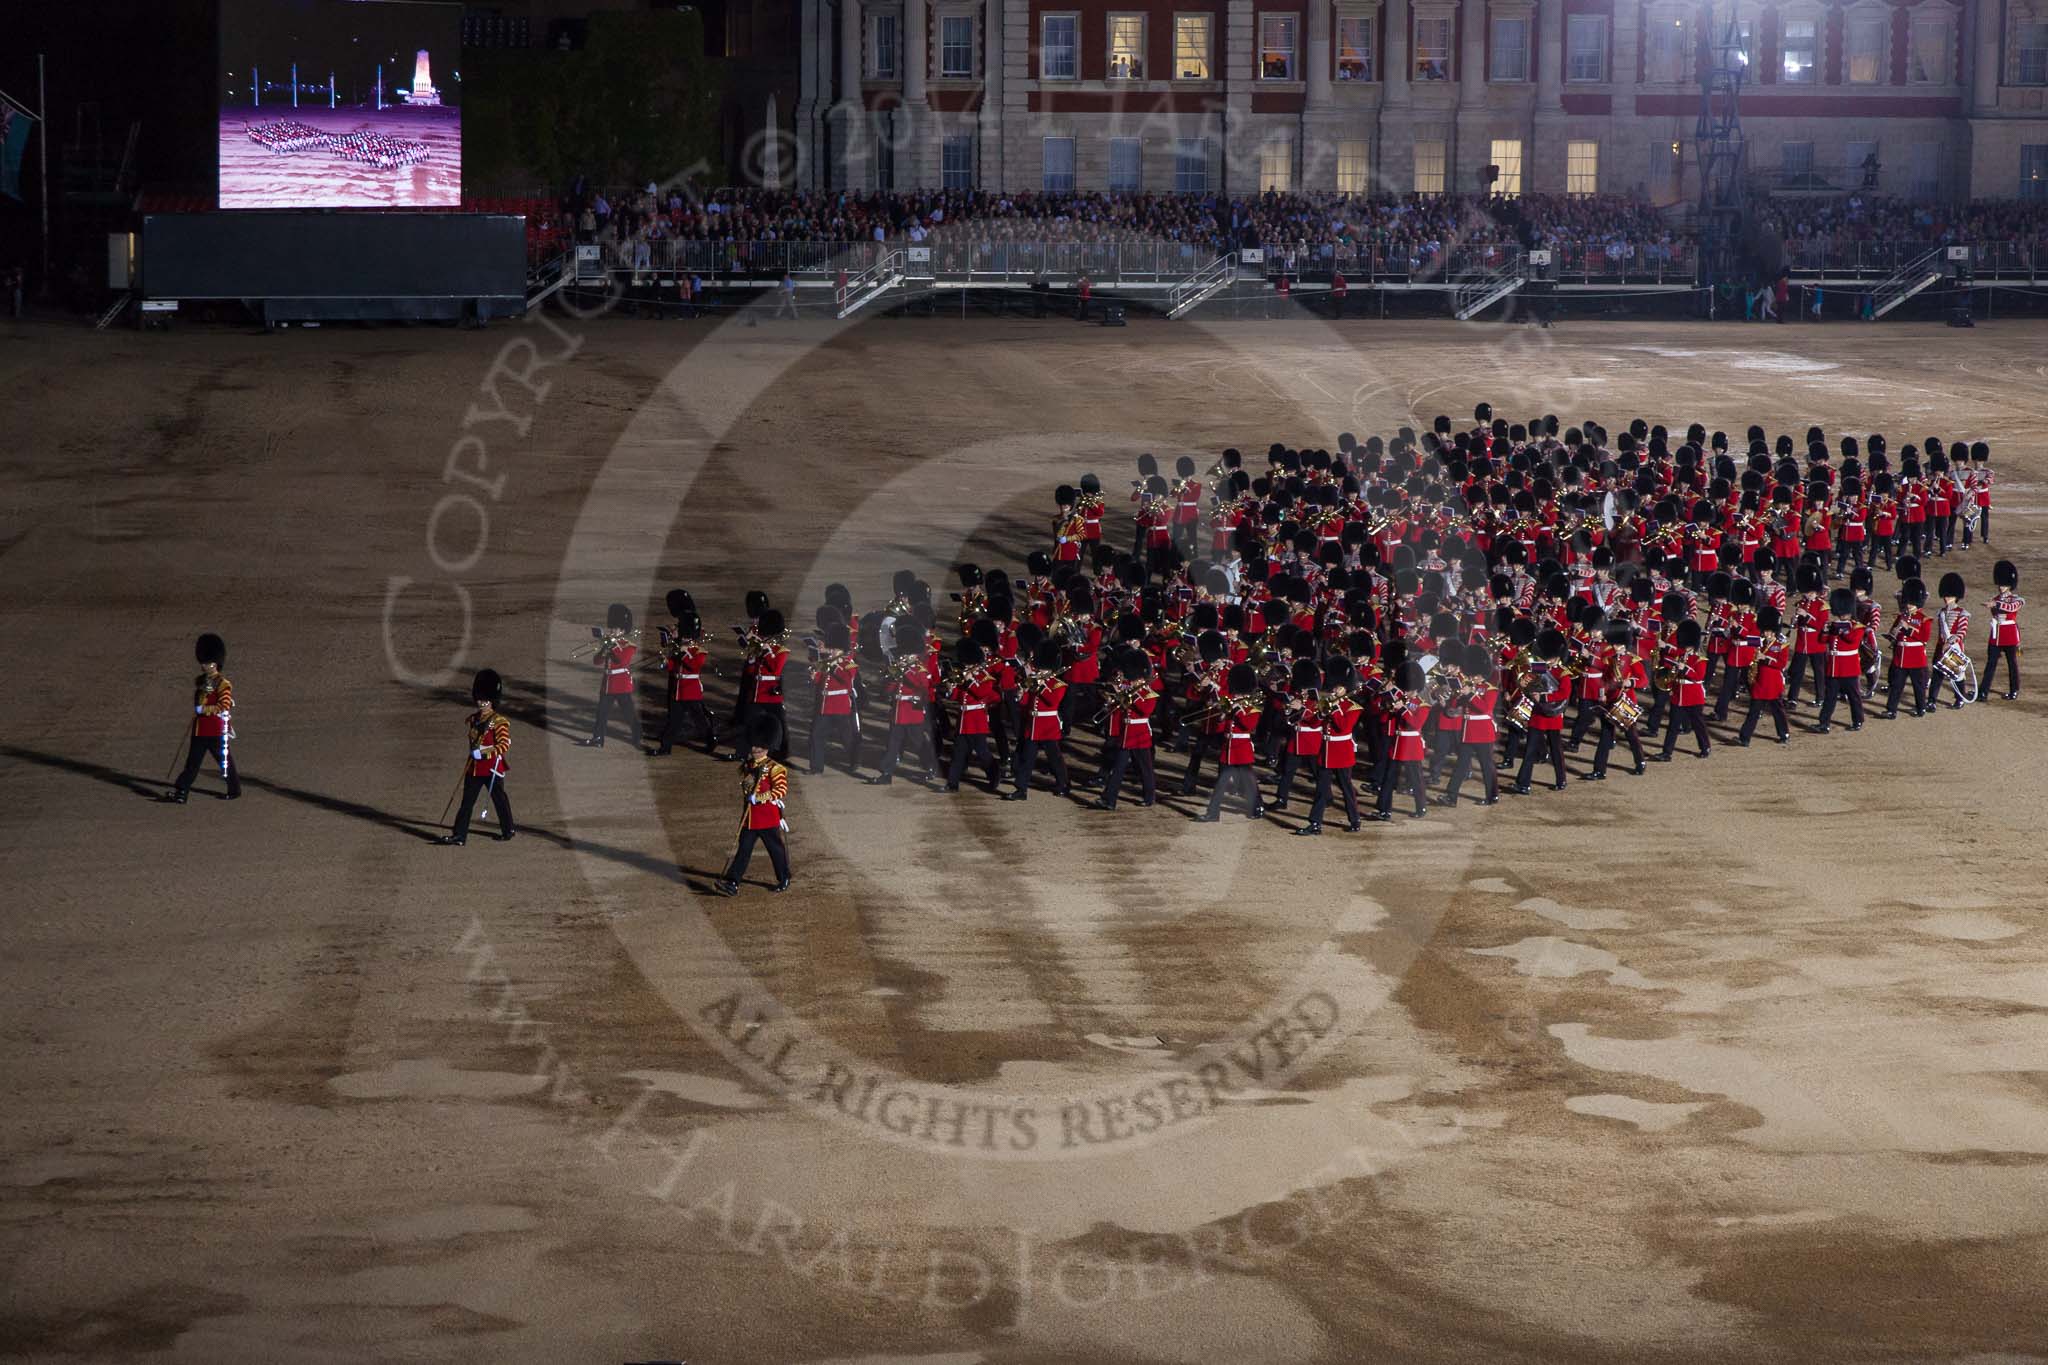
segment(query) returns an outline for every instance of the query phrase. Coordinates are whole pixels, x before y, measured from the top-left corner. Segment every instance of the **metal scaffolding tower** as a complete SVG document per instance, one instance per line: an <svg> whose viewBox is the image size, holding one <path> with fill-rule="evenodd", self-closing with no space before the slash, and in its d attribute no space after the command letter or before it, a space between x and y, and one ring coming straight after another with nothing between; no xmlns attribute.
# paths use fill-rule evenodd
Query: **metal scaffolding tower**
<svg viewBox="0 0 2048 1365"><path fill-rule="evenodd" d="M1695 135L1700 173L1699 225L1701 284L1708 287L1731 280L1747 284L1743 277L1745 196L1744 173L1746 146L1740 119L1740 92L1748 73L1748 58L1731 4L1724 27L1711 49L1712 59L1702 84L1702 98ZM1713 20L1710 10L1707 29L1711 37Z"/></svg>

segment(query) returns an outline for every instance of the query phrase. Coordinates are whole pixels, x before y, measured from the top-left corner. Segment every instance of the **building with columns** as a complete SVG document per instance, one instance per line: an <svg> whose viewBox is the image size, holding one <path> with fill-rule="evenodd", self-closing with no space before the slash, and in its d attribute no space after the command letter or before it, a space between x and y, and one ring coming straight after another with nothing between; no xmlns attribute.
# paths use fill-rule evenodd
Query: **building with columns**
<svg viewBox="0 0 2048 1365"><path fill-rule="evenodd" d="M1701 81L1730 10L1663 0L800 0L800 94L793 111L798 177L809 187L1039 189L1254 192L1263 189L1454 192L1480 190L1484 168L1495 166L1504 192L1638 193L1676 203L1696 194L1693 139ZM1741 0L1734 12L1750 77L1741 103L1752 172L1777 185L1855 185L1875 152L1881 192L1919 197L2009 199L2048 192L2048 0Z"/></svg>

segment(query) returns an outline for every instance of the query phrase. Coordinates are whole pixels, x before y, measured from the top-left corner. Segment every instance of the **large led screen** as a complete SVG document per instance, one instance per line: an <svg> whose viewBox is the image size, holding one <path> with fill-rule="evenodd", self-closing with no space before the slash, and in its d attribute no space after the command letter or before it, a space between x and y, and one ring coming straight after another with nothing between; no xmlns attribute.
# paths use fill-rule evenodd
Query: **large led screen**
<svg viewBox="0 0 2048 1365"><path fill-rule="evenodd" d="M460 4L387 3L382 0L222 0L217 203L225 209L453 207L461 203Z"/></svg>

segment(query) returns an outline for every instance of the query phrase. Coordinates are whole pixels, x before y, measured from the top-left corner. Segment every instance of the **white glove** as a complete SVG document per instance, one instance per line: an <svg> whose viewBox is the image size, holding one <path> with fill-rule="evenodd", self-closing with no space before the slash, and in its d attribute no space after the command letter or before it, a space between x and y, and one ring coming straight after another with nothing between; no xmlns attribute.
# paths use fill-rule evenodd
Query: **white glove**
<svg viewBox="0 0 2048 1365"><path fill-rule="evenodd" d="M195 705L194 712L195 710L195 715L204 715L204 709L203 705Z"/></svg>
<svg viewBox="0 0 2048 1365"><path fill-rule="evenodd" d="M480 760L484 758L484 751L480 748L472 748L472 759Z"/></svg>

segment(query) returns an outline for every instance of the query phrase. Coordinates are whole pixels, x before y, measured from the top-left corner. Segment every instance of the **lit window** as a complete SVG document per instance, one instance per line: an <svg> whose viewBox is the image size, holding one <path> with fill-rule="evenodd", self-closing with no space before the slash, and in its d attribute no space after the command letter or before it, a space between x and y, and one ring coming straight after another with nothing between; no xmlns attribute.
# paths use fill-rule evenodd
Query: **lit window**
<svg viewBox="0 0 2048 1365"><path fill-rule="evenodd" d="M1077 54L1077 18L1073 15L1048 15L1043 17L1041 52L1041 78L1049 80L1071 80L1076 78Z"/></svg>
<svg viewBox="0 0 2048 1365"><path fill-rule="evenodd" d="M1952 45L1950 24L1944 19L1916 19L1911 26L1911 43L1908 53L1908 82L1915 84L1948 84L1950 53Z"/></svg>
<svg viewBox="0 0 2048 1365"><path fill-rule="evenodd" d="M1599 145L1597 141L1571 141L1567 147L1567 194L1573 196L1591 196L1598 193L1598 177Z"/></svg>
<svg viewBox="0 0 2048 1365"><path fill-rule="evenodd" d="M1443 194L1445 187L1445 144L1442 140L1416 141L1414 149L1414 191L1419 194Z"/></svg>
<svg viewBox="0 0 2048 1365"><path fill-rule="evenodd" d="M1109 145L1110 155L1108 190L1134 193L1141 188L1141 140L1136 138L1112 138Z"/></svg>
<svg viewBox="0 0 2048 1365"><path fill-rule="evenodd" d="M1497 82L1522 82L1528 79L1529 41L1529 20L1522 18L1493 20L1489 80Z"/></svg>
<svg viewBox="0 0 2048 1365"><path fill-rule="evenodd" d="M1437 18L1418 18L1415 22L1415 79L1419 81L1438 81L1451 79L1450 59L1451 21L1449 17Z"/></svg>
<svg viewBox="0 0 2048 1365"><path fill-rule="evenodd" d="M1109 44L1108 77L1113 80L1138 80L1144 77L1145 22L1143 14L1114 14L1109 17Z"/></svg>
<svg viewBox="0 0 2048 1365"><path fill-rule="evenodd" d="M1183 80L1210 80L1209 52L1210 48L1211 15L1203 14L1182 14L1175 17L1175 78Z"/></svg>
<svg viewBox="0 0 2048 1365"><path fill-rule="evenodd" d="M1290 14L1261 14L1259 28L1260 78L1267 80L1290 81L1296 79L1296 56L1297 16Z"/></svg>
<svg viewBox="0 0 2048 1365"><path fill-rule="evenodd" d="M970 15L948 15L941 18L941 58L940 73L942 78L971 78L973 73L974 21Z"/></svg>
<svg viewBox="0 0 2048 1365"><path fill-rule="evenodd" d="M1596 83L1605 80L1606 30L1606 17L1602 15L1576 14L1567 16L1568 82Z"/></svg>
<svg viewBox="0 0 2048 1365"><path fill-rule="evenodd" d="M1362 16L1339 16L1337 30L1337 79L1341 81L1366 81L1372 79L1373 64L1371 20Z"/></svg>
<svg viewBox="0 0 2048 1365"><path fill-rule="evenodd" d="M1505 197L1518 197L1522 191L1522 143L1518 140L1492 140L1490 147L1491 163L1498 169L1498 176L1492 188L1493 193Z"/></svg>
<svg viewBox="0 0 2048 1365"><path fill-rule="evenodd" d="M1850 84L1866 84L1880 82L1888 18L1874 15L1857 15L1849 19L1846 28L1847 64L1847 78Z"/></svg>
<svg viewBox="0 0 2048 1365"><path fill-rule="evenodd" d="M1816 80L1817 24L1812 20L1788 20L1784 25L1781 64L1781 80L1788 84L1811 84Z"/></svg>
<svg viewBox="0 0 2048 1365"><path fill-rule="evenodd" d="M1288 138L1278 137L1268 141L1261 147L1259 188L1261 192L1275 191L1286 192L1292 189L1293 144Z"/></svg>
<svg viewBox="0 0 2048 1365"><path fill-rule="evenodd" d="M1349 194L1362 194L1370 192L1369 157L1369 143L1362 140L1349 140L1338 143L1337 164L1337 190Z"/></svg>

